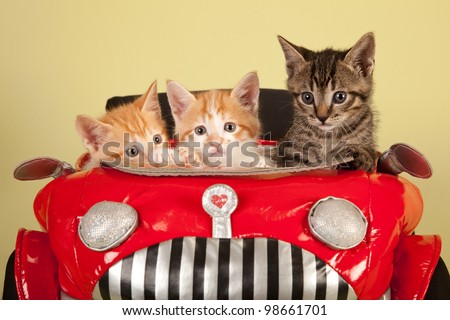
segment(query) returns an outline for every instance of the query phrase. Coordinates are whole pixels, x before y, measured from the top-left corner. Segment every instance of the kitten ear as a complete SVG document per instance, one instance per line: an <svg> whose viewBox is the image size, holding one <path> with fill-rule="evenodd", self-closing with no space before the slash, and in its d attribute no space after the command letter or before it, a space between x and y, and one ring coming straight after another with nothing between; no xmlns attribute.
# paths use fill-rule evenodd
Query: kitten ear
<svg viewBox="0 0 450 320"><path fill-rule="evenodd" d="M108 140L109 135L113 128L111 125L103 123L95 119L88 116L81 115L76 118L76 129L82 139L85 146L88 150L93 151L98 151L101 146Z"/></svg>
<svg viewBox="0 0 450 320"><path fill-rule="evenodd" d="M294 72L295 68L299 67L297 66L302 66L306 63L304 58L300 52L298 50L295 45L294 45L282 37L278 35L278 39L284 53L286 62L286 71L288 75L288 76L292 76Z"/></svg>
<svg viewBox="0 0 450 320"><path fill-rule="evenodd" d="M249 110L254 113L258 110L259 88L259 80L256 72L250 72L243 77L231 92L231 96L233 96L238 100L241 105Z"/></svg>
<svg viewBox="0 0 450 320"><path fill-rule="evenodd" d="M138 106L141 110L143 112L149 112L156 113L154 112L161 114L161 110L158 98L157 87L157 81L155 80L150 86L147 91L134 102L134 104Z"/></svg>
<svg viewBox="0 0 450 320"><path fill-rule="evenodd" d="M374 57L375 53L375 39L373 33L369 32L360 38L358 41L350 50L345 56L344 61L353 67L357 72L365 77L371 77L373 72L375 61Z"/></svg>
<svg viewBox="0 0 450 320"><path fill-rule="evenodd" d="M178 117L182 115L184 112L196 99L190 92L178 83L174 81L168 80L166 87L168 100L172 111L173 115Z"/></svg>

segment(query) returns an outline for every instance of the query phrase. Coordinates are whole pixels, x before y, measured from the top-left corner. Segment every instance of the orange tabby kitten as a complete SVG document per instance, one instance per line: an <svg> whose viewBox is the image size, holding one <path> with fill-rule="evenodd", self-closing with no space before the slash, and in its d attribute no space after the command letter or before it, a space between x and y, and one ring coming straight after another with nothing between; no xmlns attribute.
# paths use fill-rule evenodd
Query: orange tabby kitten
<svg viewBox="0 0 450 320"><path fill-rule="evenodd" d="M260 123L258 115L259 81L256 73L252 72L244 76L233 90L214 90L193 94L176 82L171 80L167 84L167 93L169 102L175 122L175 136L177 137L181 160L187 161L191 166L228 167L243 167L242 161L252 162L260 162L255 155L256 141L260 133ZM253 153L248 157L249 152Z"/></svg>
<svg viewBox="0 0 450 320"><path fill-rule="evenodd" d="M166 130L166 125L162 118L157 93L157 86L155 81L151 85L146 93L133 102L116 108L106 113L104 116L97 120L89 116L81 115L76 118L76 128L82 140L90 155L90 160L82 169L88 169L100 165L100 162L105 162L111 165L129 165L142 167L149 167L161 162L164 147L167 147L168 137Z"/></svg>

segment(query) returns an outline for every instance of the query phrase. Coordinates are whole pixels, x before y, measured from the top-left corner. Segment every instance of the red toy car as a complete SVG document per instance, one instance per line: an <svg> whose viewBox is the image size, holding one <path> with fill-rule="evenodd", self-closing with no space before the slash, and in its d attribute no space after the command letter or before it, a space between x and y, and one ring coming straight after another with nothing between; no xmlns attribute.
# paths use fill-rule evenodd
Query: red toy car
<svg viewBox="0 0 450 320"><path fill-rule="evenodd" d="M422 215L423 204L419 189L406 179L395 175L404 170L411 172L417 169L417 159L411 162L409 156L411 149L400 147L383 154L377 172L334 170L318 170L302 172L280 171L239 175L178 175L149 176L132 174L113 168L96 168L89 171L75 171L66 163L44 159L40 166L40 174L58 177L43 188L35 198L34 211L43 231L20 230L14 255L15 283L19 299L344 299L423 299L440 255L441 241L439 236L422 236L412 234Z"/></svg>

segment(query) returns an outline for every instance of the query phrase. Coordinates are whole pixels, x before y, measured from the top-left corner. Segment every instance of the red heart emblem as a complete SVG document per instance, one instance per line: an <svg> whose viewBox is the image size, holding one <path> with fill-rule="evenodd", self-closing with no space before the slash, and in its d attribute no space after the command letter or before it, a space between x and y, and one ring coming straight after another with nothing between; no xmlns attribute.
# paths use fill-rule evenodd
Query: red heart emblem
<svg viewBox="0 0 450 320"><path fill-rule="evenodd" d="M220 195L215 195L211 196L211 203L213 204L220 209L227 203L228 197L226 194L222 194Z"/></svg>

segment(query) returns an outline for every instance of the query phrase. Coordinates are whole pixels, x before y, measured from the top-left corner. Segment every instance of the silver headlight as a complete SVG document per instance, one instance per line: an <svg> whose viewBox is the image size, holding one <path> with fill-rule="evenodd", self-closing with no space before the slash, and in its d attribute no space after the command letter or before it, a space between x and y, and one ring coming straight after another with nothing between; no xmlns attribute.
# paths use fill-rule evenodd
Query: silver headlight
<svg viewBox="0 0 450 320"><path fill-rule="evenodd" d="M134 231L138 224L138 215L134 208L126 204L117 202L105 201L94 204L81 219L78 229L78 233L81 240L89 249L96 251L106 251L119 245L129 237Z"/></svg>
<svg viewBox="0 0 450 320"><path fill-rule="evenodd" d="M308 218L310 228L314 236L327 245L335 249L349 249L358 245L365 237L367 230L367 221L360 209L348 200L332 197L327 197L316 202L310 211Z"/></svg>

